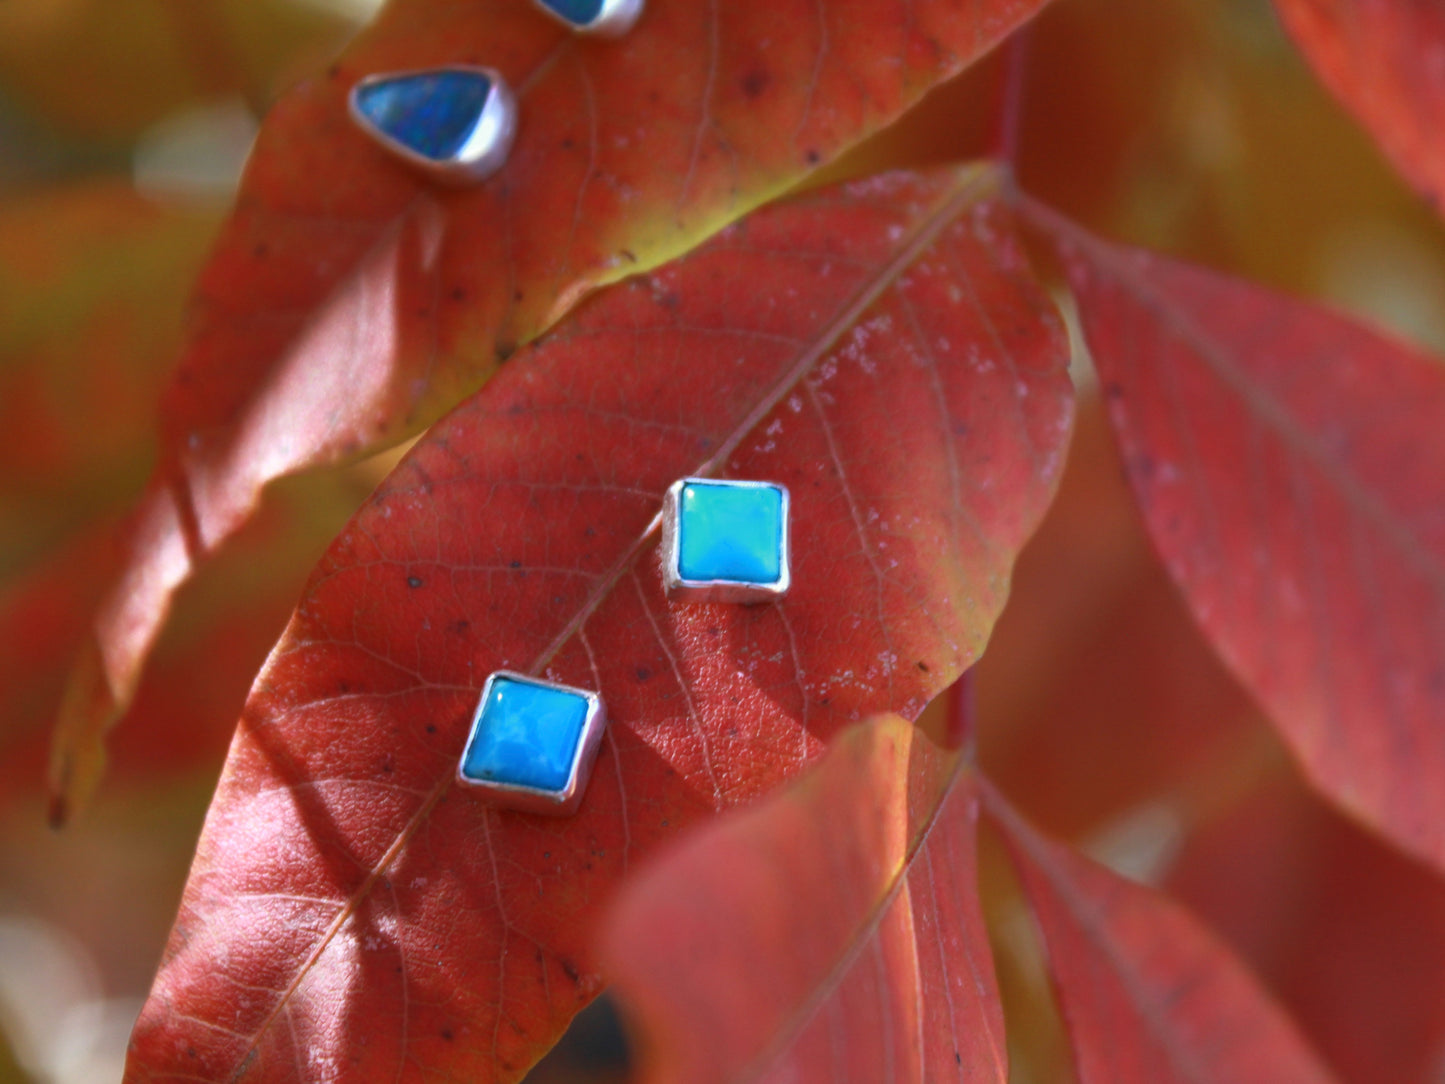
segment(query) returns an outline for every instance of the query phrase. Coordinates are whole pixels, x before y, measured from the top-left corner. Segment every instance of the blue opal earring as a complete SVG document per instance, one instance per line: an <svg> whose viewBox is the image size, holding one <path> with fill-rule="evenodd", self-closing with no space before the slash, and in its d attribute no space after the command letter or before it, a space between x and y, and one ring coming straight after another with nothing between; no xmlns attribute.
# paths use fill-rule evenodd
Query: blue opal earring
<svg viewBox="0 0 1445 1084"><path fill-rule="evenodd" d="M563 815L575 812L583 797L607 719L600 697L595 693L506 671L496 671L487 678L472 722L471 731L458 768L458 781L475 789L491 804L521 811Z"/></svg>
<svg viewBox="0 0 1445 1084"><path fill-rule="evenodd" d="M535 0L536 4L547 13L575 31L605 37L620 37L631 29L642 13L645 0Z"/></svg>
<svg viewBox="0 0 1445 1084"><path fill-rule="evenodd" d="M440 180L451 183L467 183L483 179L503 165L515 136L517 107L513 95L499 74L488 68L460 65L423 70L376 74L363 79L350 90L349 113L360 128L397 156Z"/></svg>
<svg viewBox="0 0 1445 1084"><path fill-rule="evenodd" d="M769 482L684 478L671 485L664 500L662 527L663 580L669 594L684 601L764 603L783 596L790 588L789 539L789 495L786 487Z"/></svg>

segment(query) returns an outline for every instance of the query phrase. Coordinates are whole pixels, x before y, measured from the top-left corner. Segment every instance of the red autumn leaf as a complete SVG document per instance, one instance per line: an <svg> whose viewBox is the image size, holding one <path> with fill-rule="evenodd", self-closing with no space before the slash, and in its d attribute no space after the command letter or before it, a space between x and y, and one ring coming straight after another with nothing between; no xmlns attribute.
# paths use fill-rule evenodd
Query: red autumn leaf
<svg viewBox="0 0 1445 1084"><path fill-rule="evenodd" d="M81 658L60 720L52 781L61 818L98 780L101 736L129 698L175 589L210 551L251 513L262 487L274 478L387 445L428 423L590 290L683 252L712 230L776 195L903 111L931 87L964 68L1042 6L1045 0L847 0L736 0L712 5L656 0L623 41L584 41L518 0L396 0L325 75L299 87L273 110L254 149L234 214L199 284L199 317L165 404L165 458L129 532L130 563L97 613L95 638ZM348 123L347 90L364 74L474 62L495 68L519 90L520 132L506 168L484 185L445 193L391 158Z"/></svg>
<svg viewBox="0 0 1445 1084"><path fill-rule="evenodd" d="M118 504L141 489L155 454L154 405L181 336L183 300L221 216L218 209L147 200L126 184L102 181L14 199L0 207L0 265L0 429L10 438L0 444L0 703L0 803L38 800L43 788L47 734L69 665L96 603L120 560L111 543ZM177 613L130 711L146 730L118 754L117 768L131 780L219 766L238 709L252 678L285 622L310 565L371 486L344 472L298 482L274 498L179 600Z"/></svg>
<svg viewBox="0 0 1445 1084"><path fill-rule="evenodd" d="M213 775L221 764L239 710L254 677L287 620L310 568L376 478L358 468L296 481L269 497L254 519L222 548L213 562L178 595L175 616L160 640L125 720L135 722L139 732L116 750L109 769L124 782L156 781L201 772ZM109 523L101 522L13 583L0 588L0 734L0 811L9 802L42 803L53 706L99 591L116 564Z"/></svg>
<svg viewBox="0 0 1445 1084"><path fill-rule="evenodd" d="M1200 632L1151 547L1131 497L1100 399L1092 394L1082 399L1059 495L1017 563L1008 604L973 675L977 692L979 727L978 762L989 778L1028 811L1032 822L1055 835L1075 839L1164 796L1227 786L1227 769L1250 762L1259 741L1258 710L1225 669Z"/></svg>
<svg viewBox="0 0 1445 1084"><path fill-rule="evenodd" d="M443 1074L514 1081L599 988L592 933L615 881L660 841L691 822L764 793L808 762L843 724L886 710L913 716L978 654L1006 594L1009 564L1048 502L1061 465L1072 405L1060 325L1027 268L987 171L887 177L819 193L758 213L679 263L612 290L433 429L335 543L254 688L217 791L167 954L133 1040L128 1080L292 1079L299 1064L365 1078ZM481 682L504 666L600 690L612 720L581 812L562 821L489 810L452 780ZM671 603L663 596L655 551L658 507L671 480L694 473L776 479L793 491L794 587L783 603L758 607Z"/></svg>
<svg viewBox="0 0 1445 1084"><path fill-rule="evenodd" d="M1427 1081L1438 1074L1445 1031L1445 881L1325 805L1291 772L1278 770L1267 775L1256 789L1191 834L1168 875L1167 888L1213 926L1278 994L1320 1050L1352 1084L1399 1084L1404 1081Z"/></svg>
<svg viewBox="0 0 1445 1084"><path fill-rule="evenodd" d="M944 758L909 722L890 715L842 732L815 770L763 803L702 829L625 886L603 936L604 973L643 1029L644 1080L660 1084L708 1084L742 1080L839 1081L927 1080L1006 1081L1007 1065L1002 1013L976 888L976 799L971 776L959 778L957 758Z"/></svg>
<svg viewBox="0 0 1445 1084"><path fill-rule="evenodd" d="M1445 541L1445 443L1437 439L1445 408L1445 367L1424 355L1324 310L1143 252L1117 249L1051 216L1136 496L1154 540L1210 641L1269 713L1317 786L1336 801L1420 856L1445 866L1445 745L1438 739L1445 706Z"/></svg>
<svg viewBox="0 0 1445 1084"><path fill-rule="evenodd" d="M1235 957L1185 910L1156 891L1126 880L1033 830L994 789L984 788L985 813L1003 834L1045 942L1054 984L1069 1031L1079 1084L1327 1084L1334 1079L1286 1016Z"/></svg>
<svg viewBox="0 0 1445 1084"><path fill-rule="evenodd" d="M199 267L220 215L212 210L163 204L137 195L127 184L97 182L11 199L0 210L0 388L0 526L0 582L140 491L154 452L155 405L170 362L180 343L184 289Z"/></svg>
<svg viewBox="0 0 1445 1084"><path fill-rule="evenodd" d="M1445 213L1445 146L1440 133L1445 130L1445 67L1439 60L1445 52L1445 9L1430 0L1274 0L1274 5L1293 37L1324 83L1367 128L1399 171L1441 211Z"/></svg>

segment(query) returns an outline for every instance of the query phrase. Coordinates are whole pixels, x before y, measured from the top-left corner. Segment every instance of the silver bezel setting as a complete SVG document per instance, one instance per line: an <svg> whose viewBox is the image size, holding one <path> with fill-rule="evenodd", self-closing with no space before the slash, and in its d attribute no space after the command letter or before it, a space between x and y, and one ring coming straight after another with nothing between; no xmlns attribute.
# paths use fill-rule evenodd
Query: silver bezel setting
<svg viewBox="0 0 1445 1084"><path fill-rule="evenodd" d="M445 183L459 185L475 183L493 174L505 163L515 138L517 127L517 106L515 97L501 75L493 69L472 65L453 64L430 68L393 71L368 75L354 84L348 95L348 111L354 123L371 138L410 165ZM421 154L377 127L360 109L358 100L361 90L376 84L414 76L433 75L447 72L460 72L481 75L489 81L490 89L477 122L460 150L451 159L439 160Z"/></svg>
<svg viewBox="0 0 1445 1084"><path fill-rule="evenodd" d="M488 676L472 716L468 739L458 763L456 774L458 781L491 805L519 811L552 815L568 815L574 813L580 804L588 783L606 723L605 709L599 695L594 692L508 670L497 670ZM464 774L463 768L480 732L481 716L495 683L499 679L561 691L582 697L588 703L582 729L574 752L567 784L560 790L550 790L523 785L475 779Z"/></svg>
<svg viewBox="0 0 1445 1084"><path fill-rule="evenodd" d="M605 0L597 16L589 22L583 24L575 23L540 0L534 0L535 5L556 21L576 32L606 38L621 37L631 30L643 12L645 0Z"/></svg>
<svg viewBox="0 0 1445 1084"><path fill-rule="evenodd" d="M661 547L664 585L669 596L681 601L757 604L777 600L787 593L791 584L790 555L790 495L786 486L774 482L746 481L700 477L688 477L677 480L667 490L663 503ZM730 580L690 580L683 577L680 568L681 526L680 519L682 490L689 484L720 485L742 488L777 490L781 495L781 523L779 579L770 585Z"/></svg>

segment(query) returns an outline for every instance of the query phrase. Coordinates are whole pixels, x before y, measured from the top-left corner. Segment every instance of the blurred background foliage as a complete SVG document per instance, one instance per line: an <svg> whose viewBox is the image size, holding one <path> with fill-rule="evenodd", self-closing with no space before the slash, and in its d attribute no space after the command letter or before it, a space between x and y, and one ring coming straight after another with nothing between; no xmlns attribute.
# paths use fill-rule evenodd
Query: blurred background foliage
<svg viewBox="0 0 1445 1084"><path fill-rule="evenodd" d="M396 457L274 487L261 517L183 594L134 707L113 737L111 774L94 811L59 835L43 827L46 733L74 642L113 561L106 533L141 487L154 459L154 405L182 336L186 298L269 101L325 63L376 5L370 0L7 0L0 8L0 516L0 1081L117 1081L127 1033L158 960L213 782L246 692L320 551ZM1330 812L1306 791L1256 712L1200 642L1135 520L1097 404L1087 396L1064 493L1019 567L1015 597L976 676L983 763L1040 826L1077 841L1127 874L1174 888L1246 954L1349 1079L1370 1080L1372 1043L1445 1050L1445 992L1422 988L1410 1020L1373 1021L1332 994L1311 959L1344 931L1373 945L1368 969L1328 980L1381 984L1445 965L1444 889ZM1303 67L1264 0L1057 0L1029 31L1017 170L1026 187L1098 231L1339 305L1438 350L1445 350L1445 244L1437 224ZM827 170L827 178L975 157L991 144L1003 61L997 55L935 94L907 118ZM985 851L985 870L1018 1081L1063 1081L1062 1040L1033 937L1001 860ZM533 1073L536 1081L622 1079L617 1027L605 1009L581 1017L564 1049ZM1349 884L1350 908L1314 908L1313 894ZM1254 892L1219 889L1245 871L1260 885ZM1405 956L1395 923L1420 931Z"/></svg>

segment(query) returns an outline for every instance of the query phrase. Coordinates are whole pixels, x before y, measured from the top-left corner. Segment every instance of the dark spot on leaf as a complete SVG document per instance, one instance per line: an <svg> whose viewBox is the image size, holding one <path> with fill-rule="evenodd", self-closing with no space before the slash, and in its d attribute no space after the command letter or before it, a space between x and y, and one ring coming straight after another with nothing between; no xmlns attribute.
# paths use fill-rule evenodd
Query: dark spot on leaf
<svg viewBox="0 0 1445 1084"><path fill-rule="evenodd" d="M561 145L564 149L571 150L575 145L574 141L571 137L567 137L562 140Z"/></svg>
<svg viewBox="0 0 1445 1084"><path fill-rule="evenodd" d="M509 567L513 569L521 568L522 564L520 560L514 559L509 562Z"/></svg>
<svg viewBox="0 0 1445 1084"><path fill-rule="evenodd" d="M495 350L495 355L498 363L504 363L515 353L516 347L514 343L499 340L496 345Z"/></svg>
<svg viewBox="0 0 1445 1084"><path fill-rule="evenodd" d="M622 249L619 254L629 262L634 264L638 262L637 256L630 249Z"/></svg>
<svg viewBox="0 0 1445 1084"><path fill-rule="evenodd" d="M428 724L425 729L428 734L434 734L438 731L434 724Z"/></svg>
<svg viewBox="0 0 1445 1084"><path fill-rule="evenodd" d="M1112 401L1116 401L1122 398L1123 394L1123 390L1120 384L1116 382L1109 382L1104 385L1104 392L1106 397Z"/></svg>
<svg viewBox="0 0 1445 1084"><path fill-rule="evenodd" d="M458 286L453 288L451 292L452 299L459 302L465 299L466 295L466 290L462 287Z"/></svg>
<svg viewBox="0 0 1445 1084"><path fill-rule="evenodd" d="M580 975L576 968L570 961L560 959L559 963L565 974L575 983L580 982Z"/></svg>
<svg viewBox="0 0 1445 1084"><path fill-rule="evenodd" d="M424 581L419 577L415 576L409 576L407 579L408 586L414 589L422 587Z"/></svg>
<svg viewBox="0 0 1445 1084"><path fill-rule="evenodd" d="M525 296L524 291L519 289L514 291L513 300L515 302L521 302Z"/></svg>
<svg viewBox="0 0 1445 1084"><path fill-rule="evenodd" d="M462 618L452 622L448 629L454 633L460 635L464 635L469 632L470 626L470 620Z"/></svg>
<svg viewBox="0 0 1445 1084"><path fill-rule="evenodd" d="M440 1033L441 1037L448 1042L453 1041L454 1037L454 1034L451 1028L443 1028Z"/></svg>
<svg viewBox="0 0 1445 1084"><path fill-rule="evenodd" d="M961 1054L955 1049L954 1054L956 1064L962 1065L962 1061Z"/></svg>
<svg viewBox="0 0 1445 1084"><path fill-rule="evenodd" d="M197 1058L198 1056L196 1049L192 1046L188 1046L186 1049L186 1053L189 1058Z"/></svg>
<svg viewBox="0 0 1445 1084"><path fill-rule="evenodd" d="M334 64L327 68L326 74L328 79L332 79L333 80L339 77L340 72L339 65Z"/></svg>
<svg viewBox="0 0 1445 1084"><path fill-rule="evenodd" d="M810 149L805 153L806 160L809 165L817 165L821 160L821 155L817 149Z"/></svg>
<svg viewBox="0 0 1445 1084"><path fill-rule="evenodd" d="M640 666L635 669L635 675L638 682L646 682L651 676L651 671L646 667Z"/></svg>
<svg viewBox="0 0 1445 1084"><path fill-rule="evenodd" d="M265 259L269 254L269 247L267 243L263 241L256 244L253 249L253 256L258 259Z"/></svg>
<svg viewBox="0 0 1445 1084"><path fill-rule="evenodd" d="M751 99L756 99L765 91L771 79L770 75L766 70L754 69L744 76L741 83L741 88L745 96Z"/></svg>
<svg viewBox="0 0 1445 1084"><path fill-rule="evenodd" d="M916 662L916 667L921 671L926 673L931 671L926 662L920 660Z"/></svg>

